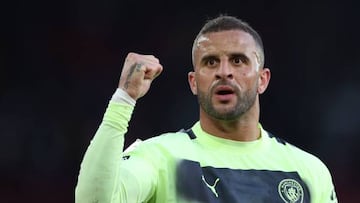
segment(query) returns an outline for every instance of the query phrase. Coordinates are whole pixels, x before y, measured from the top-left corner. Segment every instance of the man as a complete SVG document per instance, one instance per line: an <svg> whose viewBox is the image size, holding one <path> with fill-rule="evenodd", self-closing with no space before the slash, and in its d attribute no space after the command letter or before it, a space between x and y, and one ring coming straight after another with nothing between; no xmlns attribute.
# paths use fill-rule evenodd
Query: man
<svg viewBox="0 0 360 203"><path fill-rule="evenodd" d="M270 70L264 67L264 53L261 38L248 24L232 16L221 16L207 22L194 41L192 55L194 70L188 74L188 80L192 93L198 97L200 109L200 119L190 129L161 135L142 142L136 142L123 153L124 136L137 99L145 95L151 83L161 72L163 67L155 56L129 53L124 63L118 87L109 104L101 124L86 153L82 163L76 191L76 202L224 202L228 203L241 202L287 202L292 203L309 202L320 203L337 201L331 176L326 166L316 157L272 135L263 129L259 122L259 97L267 88L270 78Z"/></svg>

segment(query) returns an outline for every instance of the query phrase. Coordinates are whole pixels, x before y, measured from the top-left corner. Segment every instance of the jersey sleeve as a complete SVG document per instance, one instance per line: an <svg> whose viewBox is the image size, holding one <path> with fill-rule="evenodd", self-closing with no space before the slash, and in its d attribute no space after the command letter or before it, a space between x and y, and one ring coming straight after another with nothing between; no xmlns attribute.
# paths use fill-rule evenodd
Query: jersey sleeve
<svg viewBox="0 0 360 203"><path fill-rule="evenodd" d="M100 202L112 203L123 202L143 202L150 198L154 190L156 181L156 176L152 165L148 161L144 160L139 157L130 161L123 159L124 136L127 131L128 124L134 107L127 104L110 101L102 122L99 127L86 152L82 161L75 191L75 202L79 203Z"/></svg>
<svg viewBox="0 0 360 203"><path fill-rule="evenodd" d="M323 162L317 157L308 154L306 157L307 159L302 162L307 165L303 168L307 168L304 177L309 184L310 193L311 197L311 202L322 203L337 203L338 201L336 196L335 189L330 171L327 167L324 162Z"/></svg>
<svg viewBox="0 0 360 203"><path fill-rule="evenodd" d="M336 194L335 189L330 172L323 162L321 165L321 172L318 174L320 179L318 183L318 189L323 190L319 193L322 195L319 195L319 201L316 202L323 203L338 203L337 197Z"/></svg>

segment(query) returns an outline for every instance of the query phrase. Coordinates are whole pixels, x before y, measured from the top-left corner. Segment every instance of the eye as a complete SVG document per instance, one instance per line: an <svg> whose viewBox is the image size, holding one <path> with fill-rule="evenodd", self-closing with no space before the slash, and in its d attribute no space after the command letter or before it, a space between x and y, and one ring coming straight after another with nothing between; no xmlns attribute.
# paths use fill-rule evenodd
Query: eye
<svg viewBox="0 0 360 203"><path fill-rule="evenodd" d="M242 59L240 57L236 57L234 58L233 59L233 63L236 65L242 65L240 64L244 63Z"/></svg>
<svg viewBox="0 0 360 203"><path fill-rule="evenodd" d="M213 65L217 62L213 59L211 59L208 61L208 65L212 66Z"/></svg>
<svg viewBox="0 0 360 203"><path fill-rule="evenodd" d="M249 59L245 54L239 53L241 54L233 54L230 58L231 63L235 66L240 66L247 65L249 63Z"/></svg>
<svg viewBox="0 0 360 203"><path fill-rule="evenodd" d="M206 61L206 65L209 67L213 67L217 65L217 60L213 58L211 59L209 59Z"/></svg>

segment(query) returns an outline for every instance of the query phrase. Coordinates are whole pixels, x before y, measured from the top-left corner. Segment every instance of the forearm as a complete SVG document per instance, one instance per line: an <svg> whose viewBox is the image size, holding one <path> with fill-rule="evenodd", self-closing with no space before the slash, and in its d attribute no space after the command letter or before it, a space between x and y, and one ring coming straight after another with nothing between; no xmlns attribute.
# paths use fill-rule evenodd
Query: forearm
<svg viewBox="0 0 360 203"><path fill-rule="evenodd" d="M118 103L111 101L108 106L102 122L85 154L84 158L82 162L75 196L76 202L112 202L113 195L116 193L115 189L117 186L119 168L121 161L124 142L124 136L127 131L128 124L133 110L133 106L123 103Z"/></svg>
<svg viewBox="0 0 360 203"><path fill-rule="evenodd" d="M118 88L112 98L114 102L110 102L100 126L85 154L81 167L75 194L75 202L115 202L115 200L122 201L130 198L139 202L149 198L154 190L156 177L152 176L154 173L156 165L153 166L150 162L145 161L145 155L138 158L132 158L132 161L127 161L125 165L122 159L124 140L124 136L127 131L128 123L130 119L136 100L145 95L148 91L152 81L162 72L162 66L157 58L151 55L144 55L133 53L129 53L125 60L119 82ZM141 166L141 169L146 169L147 174L133 168L137 166ZM151 178L145 178L149 173Z"/></svg>

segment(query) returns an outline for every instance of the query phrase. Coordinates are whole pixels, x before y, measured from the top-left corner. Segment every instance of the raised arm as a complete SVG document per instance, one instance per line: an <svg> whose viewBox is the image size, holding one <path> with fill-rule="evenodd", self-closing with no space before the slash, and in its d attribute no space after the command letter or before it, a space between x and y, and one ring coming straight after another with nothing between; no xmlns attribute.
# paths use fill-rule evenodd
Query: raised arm
<svg viewBox="0 0 360 203"><path fill-rule="evenodd" d="M75 193L75 202L79 203L104 202L140 202L147 198L154 189L154 182L149 177L143 178L141 176L148 176L147 172L154 173L150 166L146 161L128 162L128 165L124 166L122 157L124 142L124 138L134 107L136 100L145 95L148 91L152 82L162 71L162 67L158 59L151 55L142 55L134 53L129 53L125 60L119 82L118 88L110 101L102 122L90 144L86 152L82 162ZM140 168L145 169L141 173L134 168Z"/></svg>

